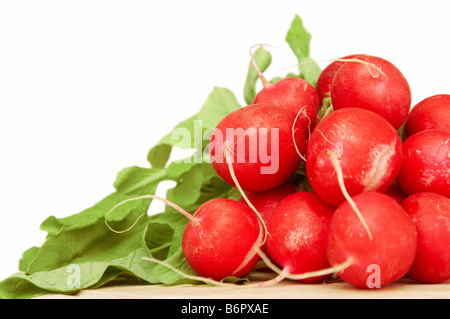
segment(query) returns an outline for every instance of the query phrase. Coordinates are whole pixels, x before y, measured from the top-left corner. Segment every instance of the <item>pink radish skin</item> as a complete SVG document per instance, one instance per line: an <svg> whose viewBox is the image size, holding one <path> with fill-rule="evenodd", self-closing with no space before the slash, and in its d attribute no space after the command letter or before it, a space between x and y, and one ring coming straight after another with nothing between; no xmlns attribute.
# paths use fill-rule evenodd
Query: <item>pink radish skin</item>
<svg viewBox="0 0 450 319"><path fill-rule="evenodd" d="M267 224L267 228L269 235L267 239L266 245L269 256L287 272L292 274L309 272L327 268L329 265L326 255L326 245L329 222L334 210L334 208L323 201L316 194L308 192L298 192L287 197L281 201L273 211ZM328 275L323 276L298 280L301 282L319 282L325 279Z"/></svg>
<svg viewBox="0 0 450 319"><path fill-rule="evenodd" d="M404 157L402 167L397 178L397 182L400 187L406 194L410 195L421 192L433 192L450 198L450 133L438 130L426 130L415 134L406 139L403 143L403 151Z"/></svg>
<svg viewBox="0 0 450 319"><path fill-rule="evenodd" d="M267 224L270 217L273 211L278 204L285 198L299 191L298 187L290 182L286 182L278 186L269 190L258 192L253 192L247 191L245 194L250 202L254 207L260 214L264 222ZM239 202L243 203L247 205L247 203L244 197L239 198ZM266 245L265 244L261 246L261 250L265 253L267 253Z"/></svg>
<svg viewBox="0 0 450 319"><path fill-rule="evenodd" d="M342 61L349 59L354 58L358 56L358 54L352 54L354 55L349 55L341 58L336 61L334 61L324 68L321 73L317 81L316 88L318 94L319 100L322 104L323 99L331 96L331 87L332 81L336 72L338 71L340 67L346 63L346 61Z"/></svg>
<svg viewBox="0 0 450 319"><path fill-rule="evenodd" d="M403 192L398 185L394 184L393 184L383 193L390 196L391 197L400 204L403 203L401 202L409 196Z"/></svg>
<svg viewBox="0 0 450 319"><path fill-rule="evenodd" d="M416 133L426 130L433 129L437 129L449 132L450 133L450 94L439 94L426 98L414 106L409 115L405 123L404 132L406 138Z"/></svg>
<svg viewBox="0 0 450 319"><path fill-rule="evenodd" d="M286 182L276 187L265 191L257 192L246 192L246 196L252 204L261 215L266 224L272 213L272 212L279 203L282 200L288 196L295 193L299 191L299 188L290 182ZM241 197L239 201L246 204L245 198Z"/></svg>
<svg viewBox="0 0 450 319"><path fill-rule="evenodd" d="M357 107L369 110L378 114L384 118L397 130L400 128L407 118L411 105L411 92L409 84L398 68L388 61L379 57L364 55L356 57L365 63L353 62L348 62L341 66L334 76L331 88L331 100L334 110L350 107Z"/></svg>
<svg viewBox="0 0 450 319"><path fill-rule="evenodd" d="M317 122L317 115L320 107L319 98L314 87L306 81L300 78L293 77L287 78L273 84L269 83L256 95L253 101L253 104L260 104L258 103L269 104L281 108L289 112L295 117L301 111L297 119L298 122L303 129L306 137L313 130Z"/></svg>
<svg viewBox="0 0 450 319"><path fill-rule="evenodd" d="M405 211L410 215L417 228L418 237L417 252L413 263L407 275L410 278L423 283L438 283L450 279L450 199L439 194L423 192L412 195L403 201L402 206Z"/></svg>
<svg viewBox="0 0 450 319"><path fill-rule="evenodd" d="M217 126L213 133L210 144L210 155L213 167L221 177L231 185L236 186L230 173L228 162L232 162L235 175L237 180L244 191L262 191L270 189L282 184L294 173L302 161L302 159L297 152L297 148L302 155L306 153L306 138L300 125L290 113L274 106L262 104L256 104L244 107L227 115ZM233 134L227 133L235 129L247 132L246 136L237 137ZM260 152L267 153L267 158L262 157Z"/></svg>
<svg viewBox="0 0 450 319"><path fill-rule="evenodd" d="M350 258L353 260L353 264L341 272L337 273L343 280L357 287L366 288L382 287L397 280L405 275L412 265L417 250L417 235L416 228L412 220L395 200L384 194L376 192L367 192L352 197L372 232L373 239L369 240L365 230L356 216L350 205L346 202L337 208L332 217L330 222L327 247L327 257L331 265L335 265L344 262ZM379 274L375 273L374 269L379 269Z"/></svg>
<svg viewBox="0 0 450 319"><path fill-rule="evenodd" d="M332 112L321 120L311 135L308 143L306 169L309 182L314 191L324 200L330 204L336 206L340 205L345 199L337 179L336 171L331 161L330 155L336 156L342 169L344 184L350 196L369 191L375 191L384 192L393 184L402 164L402 145L398 134L388 122L380 116L372 112L359 108L345 108L340 110Z"/></svg>
<svg viewBox="0 0 450 319"><path fill-rule="evenodd" d="M205 203L198 208L194 215L194 219L189 222L186 227L182 239L182 249L185 257L188 263L194 271L201 276L217 280L221 280L229 276L241 277L248 273L254 266L260 257L257 254L252 258L248 262L244 267L240 267L249 252L254 244L260 236L260 224L256 215L247 205L230 199L221 198L211 200ZM235 271L240 268L238 272Z"/></svg>

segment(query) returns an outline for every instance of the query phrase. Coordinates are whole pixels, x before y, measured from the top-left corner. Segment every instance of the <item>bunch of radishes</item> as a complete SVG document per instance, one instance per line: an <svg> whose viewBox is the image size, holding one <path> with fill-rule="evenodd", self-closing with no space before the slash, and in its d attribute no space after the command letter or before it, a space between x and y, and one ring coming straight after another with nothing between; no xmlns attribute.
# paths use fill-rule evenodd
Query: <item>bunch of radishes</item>
<svg viewBox="0 0 450 319"><path fill-rule="evenodd" d="M221 198L208 201L197 210L184 231L182 246L187 263L201 276L220 281L228 276L245 277L261 257L281 273L274 282L287 278L308 282L320 282L333 272L352 285L371 288L384 286L405 276L424 283L436 283L450 279L450 95L437 95L426 99L412 108L410 85L396 66L381 57L357 54L337 59L324 69L315 87L299 77L289 77L273 84L262 78L264 86L252 103L226 116L217 126L211 138L210 153L212 165L223 179L240 190L242 195L240 200ZM400 137L404 127L404 140Z"/></svg>

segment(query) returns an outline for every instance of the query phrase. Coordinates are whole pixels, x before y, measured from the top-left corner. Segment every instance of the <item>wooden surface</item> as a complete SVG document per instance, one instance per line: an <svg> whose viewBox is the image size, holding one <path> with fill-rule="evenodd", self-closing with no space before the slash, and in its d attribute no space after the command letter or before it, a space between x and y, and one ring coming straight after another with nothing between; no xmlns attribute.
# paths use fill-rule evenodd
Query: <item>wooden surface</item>
<svg viewBox="0 0 450 319"><path fill-rule="evenodd" d="M139 285L123 283L118 283L95 289L84 290L74 295L46 295L38 298L70 298L93 299L450 299L450 281L438 284L420 284L406 279L402 279L379 289L358 289L342 281L316 284L302 284L290 281L284 281L274 286L261 288L251 288L200 286L175 286L171 287L154 285Z"/></svg>

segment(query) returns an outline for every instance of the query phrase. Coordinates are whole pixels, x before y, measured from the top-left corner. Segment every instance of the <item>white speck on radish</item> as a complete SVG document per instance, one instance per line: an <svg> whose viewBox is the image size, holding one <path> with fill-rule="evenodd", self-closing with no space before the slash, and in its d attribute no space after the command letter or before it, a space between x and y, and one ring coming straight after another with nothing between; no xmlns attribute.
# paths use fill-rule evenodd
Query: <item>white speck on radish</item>
<svg viewBox="0 0 450 319"><path fill-rule="evenodd" d="M362 184L365 185L364 191L371 191L376 190L383 181L387 171L390 167L389 165L390 159L396 155L396 141L394 141L389 145L380 145L372 151L371 155L371 159L373 164L371 169L367 171L363 178Z"/></svg>
<svg viewBox="0 0 450 319"><path fill-rule="evenodd" d="M285 242L286 247L290 250L296 250L297 247L304 247L309 246L308 242L312 242L314 238L311 233L299 231L298 230L294 230L287 233L286 238L286 244Z"/></svg>

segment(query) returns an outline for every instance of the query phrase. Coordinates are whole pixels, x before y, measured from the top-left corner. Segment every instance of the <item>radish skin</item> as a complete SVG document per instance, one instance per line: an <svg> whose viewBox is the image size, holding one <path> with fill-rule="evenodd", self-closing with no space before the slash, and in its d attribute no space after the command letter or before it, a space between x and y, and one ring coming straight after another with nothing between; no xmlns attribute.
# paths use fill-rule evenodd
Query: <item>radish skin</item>
<svg viewBox="0 0 450 319"><path fill-rule="evenodd" d="M280 108L289 112L294 116L298 116L297 121L303 129L306 138L319 121L317 117L320 106L318 94L314 87L306 81L300 78L290 77L282 80L273 84L269 83L256 95L252 103L255 104L269 104ZM298 114L300 110L302 113Z"/></svg>
<svg viewBox="0 0 450 319"><path fill-rule="evenodd" d="M388 195L398 202L400 204L409 196L403 192L397 184L393 184L383 193L387 195Z"/></svg>
<svg viewBox="0 0 450 319"><path fill-rule="evenodd" d="M277 264L281 266L286 273L292 274L309 272L327 268L330 266L327 259L326 252L326 244L329 222L335 208L322 201L316 194L308 192L298 192L287 197L280 202L273 211L269 219L267 226L270 235L267 240L266 245L268 254ZM307 278L299 280L302 282L319 282L325 279L327 275Z"/></svg>
<svg viewBox="0 0 450 319"><path fill-rule="evenodd" d="M233 180L227 163L231 161L236 177L244 191L264 191L280 185L286 181L296 171L302 160L295 149L299 149L302 154L306 154L306 138L302 129L298 123L295 126L294 117L288 112L270 105L256 104L244 107L231 113L219 122L212 135L210 145L210 156L213 167L222 178L232 186L237 186ZM294 126L294 139L292 132ZM229 151L231 156L227 159Z"/></svg>
<svg viewBox="0 0 450 319"><path fill-rule="evenodd" d="M450 198L450 133L445 131L437 130L425 130L412 135L403 142L403 163L400 171L397 177L397 182L399 186L406 194L410 195L421 192L433 192Z"/></svg>
<svg viewBox="0 0 450 319"><path fill-rule="evenodd" d="M290 182L288 181L274 188L264 191L259 192L255 192L247 191L246 195L248 199L259 212L266 223L267 223L273 211L280 202L285 198L299 191L299 188ZM247 203L244 197L242 197L238 200L243 203Z"/></svg>
<svg viewBox="0 0 450 319"><path fill-rule="evenodd" d="M417 233L416 228L412 220L399 204L389 196L378 192L366 192L353 197L373 234L373 240L369 240L360 222L356 217L350 205L346 202L338 207L331 218L327 246L327 258L332 266L342 263L351 258L355 262L343 271L337 273L343 280L357 287L365 288L382 287L397 280L405 275L410 268L415 257L417 246ZM370 269L375 269L379 272L370 273ZM374 274L375 282L371 281Z"/></svg>
<svg viewBox="0 0 450 319"><path fill-rule="evenodd" d="M418 237L417 252L413 263L407 275L410 278L423 283L439 283L450 279L450 199L444 196L435 193L423 192L409 196L402 203L402 207L411 217L417 228Z"/></svg>
<svg viewBox="0 0 450 319"><path fill-rule="evenodd" d="M405 123L404 132L406 138L414 134L425 130L436 129L446 131L450 133L450 94L439 94L437 95L431 96L421 101L413 107Z"/></svg>
<svg viewBox="0 0 450 319"><path fill-rule="evenodd" d="M259 258L257 254L252 258L242 267L240 266L255 242L257 241L260 235L260 225L257 217L254 213L247 205L230 199L222 198L218 198L209 201L199 207L194 215L198 225L192 223L188 223L184 231L182 241L182 247L183 253L188 263L195 272L204 277L211 278L215 280L221 280L229 276L241 277L249 272L257 262ZM239 266L240 270L236 271Z"/></svg>
<svg viewBox="0 0 450 319"><path fill-rule="evenodd" d="M341 66L342 66L346 63L348 59L356 58L359 54L353 54L351 55L345 56L339 59L335 60L323 69L317 81L316 88L318 94L319 100L322 104L324 98L329 98L331 95L331 87L334 76Z"/></svg>
<svg viewBox="0 0 450 319"><path fill-rule="evenodd" d="M367 64L350 61L341 66L335 74L332 82L331 91L331 100L334 110L350 107L357 107L369 110L378 114L384 118L397 130L402 126L408 116L411 105L411 92L410 87L406 79L398 68L390 62L382 58L368 55L362 55L355 58Z"/></svg>

